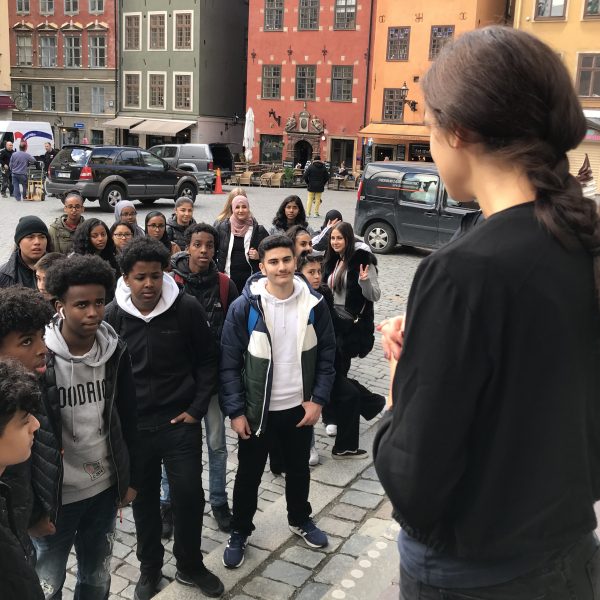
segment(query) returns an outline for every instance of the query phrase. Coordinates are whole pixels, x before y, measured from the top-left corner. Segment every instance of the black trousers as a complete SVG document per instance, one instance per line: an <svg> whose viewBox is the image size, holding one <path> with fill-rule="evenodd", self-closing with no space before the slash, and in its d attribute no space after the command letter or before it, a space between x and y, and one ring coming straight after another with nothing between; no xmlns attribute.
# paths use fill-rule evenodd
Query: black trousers
<svg viewBox="0 0 600 600"><path fill-rule="evenodd" d="M295 427L305 415L304 407L300 406L283 411L269 411L266 430L259 436L253 435L247 440L239 439L238 454L238 464L233 493L233 510L232 529L249 536L254 529L253 520L257 507L258 490L264 470L268 454L272 446L276 445L280 448L285 466L285 490L289 525L300 526L310 517L312 509L308 500L310 484L309 458L312 433L312 427Z"/></svg>
<svg viewBox="0 0 600 600"><path fill-rule="evenodd" d="M401 568L400 587L400 600L583 600L600 600L600 547L595 534L589 534L577 543L540 568L510 581L492 586L475 588L447 589L427 585L416 580Z"/></svg>
<svg viewBox="0 0 600 600"><path fill-rule="evenodd" d="M137 535L137 556L141 564L140 569L142 573L158 571L163 565L164 548L161 542L162 527L160 509L161 460L164 464L169 483L174 522L174 553L178 569L188 574L196 572L202 564L201 539L205 500L202 484L202 423L188 424L184 423L168 424L154 430L143 430L139 432L140 482L137 496L132 505Z"/></svg>

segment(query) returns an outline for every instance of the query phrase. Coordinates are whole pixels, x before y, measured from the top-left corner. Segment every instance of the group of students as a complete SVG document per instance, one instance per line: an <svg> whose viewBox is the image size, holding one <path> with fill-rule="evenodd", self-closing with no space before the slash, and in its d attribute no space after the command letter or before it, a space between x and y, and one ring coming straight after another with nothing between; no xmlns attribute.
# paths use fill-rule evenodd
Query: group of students
<svg viewBox="0 0 600 600"><path fill-rule="evenodd" d="M149 599L159 590L164 552L161 537L173 530L177 580L215 598L223 593L223 583L202 564L201 540L205 498L202 482L202 420L209 453L209 502L220 529L231 533L222 558L226 568L241 566L257 509L258 489L269 454L273 471L284 474L289 528L313 548L326 546L328 537L311 520L309 465L319 462L312 429L322 415L335 436L332 459L363 458L368 454L359 447L359 417L374 418L386 401L347 377L351 358L368 354L374 342L373 303L380 298L375 258L334 210L317 237L308 227L300 198L286 197L275 217L271 236L252 215L243 189L234 189L216 226L193 221L193 207L189 199L178 199L171 221L154 211L147 214L144 231L137 226L135 205L122 201L116 208L117 221L110 229L98 219L83 219L83 199L73 192L65 200L65 214L48 229L38 217L22 217L15 230L15 250L0 273L0 359L19 360L0 365L22 379L25 392L0 407L6 423L16 418L31 451L4 455L0 417L0 469L4 468L2 496L13 496L0 516L0 545L6 543L11 553L0 553L0 587L28 598L60 599L71 547L75 547L78 562L76 598L107 598L110 582L109 566L118 509L132 503L141 573L134 592L137 600ZM230 510L226 488L225 415L238 435L238 465ZM35 374L37 381L27 387L30 377L22 378L23 367ZM326 251L312 250L313 241Z"/></svg>

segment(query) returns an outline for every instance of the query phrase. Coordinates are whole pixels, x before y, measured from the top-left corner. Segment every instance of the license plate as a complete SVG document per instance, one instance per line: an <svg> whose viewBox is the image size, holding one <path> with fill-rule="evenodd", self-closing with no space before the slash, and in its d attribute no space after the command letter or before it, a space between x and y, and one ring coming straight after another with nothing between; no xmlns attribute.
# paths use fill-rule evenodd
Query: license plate
<svg viewBox="0 0 600 600"><path fill-rule="evenodd" d="M60 172L56 175L60 178L70 178L70 173L64 173Z"/></svg>

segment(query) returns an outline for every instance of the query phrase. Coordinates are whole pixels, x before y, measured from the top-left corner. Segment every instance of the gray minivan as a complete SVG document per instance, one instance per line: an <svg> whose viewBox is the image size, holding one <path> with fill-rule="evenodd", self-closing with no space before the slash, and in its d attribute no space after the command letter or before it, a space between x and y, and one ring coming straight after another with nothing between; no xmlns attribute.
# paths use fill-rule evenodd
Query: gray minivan
<svg viewBox="0 0 600 600"><path fill-rule="evenodd" d="M434 163L381 161L369 163L365 169L358 190L354 227L356 233L364 236L364 240L375 253L389 253L397 244L435 249L448 242L459 227L463 216L478 209L476 203L462 204L449 197Z"/></svg>

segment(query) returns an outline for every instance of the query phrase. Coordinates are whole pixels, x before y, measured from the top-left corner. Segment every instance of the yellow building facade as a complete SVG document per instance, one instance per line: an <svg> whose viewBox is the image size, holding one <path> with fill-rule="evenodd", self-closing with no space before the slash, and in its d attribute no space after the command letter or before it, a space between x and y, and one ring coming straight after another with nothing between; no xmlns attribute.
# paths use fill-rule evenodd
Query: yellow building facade
<svg viewBox="0 0 600 600"><path fill-rule="evenodd" d="M575 150L569 154L571 172L576 174L583 163L586 153L588 154L596 183L600 187L600 2L596 0L516 0L514 11L514 27L537 36L559 53L570 73L588 121L588 130L585 141Z"/></svg>
<svg viewBox="0 0 600 600"><path fill-rule="evenodd" d="M360 132L365 142L363 150L364 161L391 159L430 161L428 130L423 126L424 104L419 82L445 43L472 29L492 24L505 24L509 18L508 9L509 3L505 0L446 0L434 2L430 0L378 0L373 16L373 37L371 46L367 125Z"/></svg>

